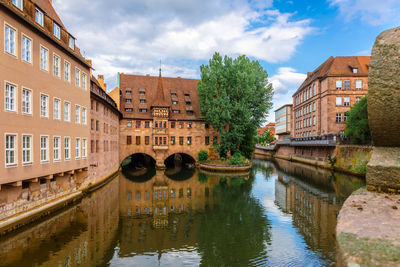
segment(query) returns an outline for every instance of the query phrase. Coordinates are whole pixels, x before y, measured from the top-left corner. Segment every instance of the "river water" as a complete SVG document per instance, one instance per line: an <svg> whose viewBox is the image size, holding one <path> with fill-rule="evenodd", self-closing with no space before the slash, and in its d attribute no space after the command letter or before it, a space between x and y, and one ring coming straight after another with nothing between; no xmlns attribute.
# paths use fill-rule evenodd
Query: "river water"
<svg viewBox="0 0 400 267"><path fill-rule="evenodd" d="M0 266L200 266L335 266L335 229L337 215L345 199L355 190L364 185L362 180L348 175L336 174L312 167L284 161L269 162L255 159L250 175L242 177L226 177L194 170L175 168L160 173L152 169L140 173L128 171L120 174L102 189L83 199L81 203L62 211L51 217L0 239Z"/></svg>

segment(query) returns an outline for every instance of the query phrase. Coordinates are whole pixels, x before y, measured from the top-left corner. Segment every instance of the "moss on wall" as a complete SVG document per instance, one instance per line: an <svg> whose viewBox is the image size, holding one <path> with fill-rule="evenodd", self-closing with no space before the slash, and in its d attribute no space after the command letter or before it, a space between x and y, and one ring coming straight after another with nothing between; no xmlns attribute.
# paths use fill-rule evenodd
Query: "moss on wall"
<svg viewBox="0 0 400 267"><path fill-rule="evenodd" d="M337 155L337 159L335 167L343 170L349 172L361 175L366 175L366 167L371 157L373 148L369 146L356 146L350 145L343 146L338 146Z"/></svg>

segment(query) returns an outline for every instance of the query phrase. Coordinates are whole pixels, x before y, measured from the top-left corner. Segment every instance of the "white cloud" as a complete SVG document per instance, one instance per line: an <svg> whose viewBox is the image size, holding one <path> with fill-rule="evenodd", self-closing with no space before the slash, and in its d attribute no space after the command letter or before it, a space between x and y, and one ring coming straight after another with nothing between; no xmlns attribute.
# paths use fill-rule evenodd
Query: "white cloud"
<svg viewBox="0 0 400 267"><path fill-rule="evenodd" d="M283 62L290 59L296 51L297 47L305 37L311 33L310 20L294 20L291 14L272 9L272 0L235 0L231 1L225 0L206 1L202 0L149 0L145 1L107 0L88 1L76 0L54 0L54 5L69 30L78 40L78 44L87 57L92 58L96 73L101 73L105 75L106 80L115 76L116 72L147 74L156 74L159 60L163 59L163 68L165 75L188 77L199 77L199 65L210 58L215 51L232 56L244 54L259 60L274 63Z"/></svg>
<svg viewBox="0 0 400 267"><path fill-rule="evenodd" d="M273 75L269 80L273 85L275 96L281 95L285 95L289 93L294 93L305 79L306 79L306 74L296 72L296 70L292 68L288 67L281 67L280 69L279 67L277 74Z"/></svg>
<svg viewBox="0 0 400 267"><path fill-rule="evenodd" d="M355 19L360 19L364 22L371 25L382 25L397 20L398 24L400 21L399 15L400 9L400 4L399 0L327 0L333 6L337 6L342 16L348 21Z"/></svg>

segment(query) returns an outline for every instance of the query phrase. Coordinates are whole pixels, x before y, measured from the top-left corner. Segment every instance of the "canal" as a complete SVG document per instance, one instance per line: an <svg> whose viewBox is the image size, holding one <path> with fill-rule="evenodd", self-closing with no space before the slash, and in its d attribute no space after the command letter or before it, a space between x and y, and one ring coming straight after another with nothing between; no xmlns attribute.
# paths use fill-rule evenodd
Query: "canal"
<svg viewBox="0 0 400 267"><path fill-rule="evenodd" d="M256 159L250 175L241 177L226 177L191 169L177 167L163 172L158 172L151 168L138 170L125 170L103 188L82 200L79 204L59 212L53 216L0 239L0 266L199 266L335 266L335 234L336 218L345 199L355 190L364 185L362 179L342 174L332 173L309 166L283 161L270 162Z"/></svg>

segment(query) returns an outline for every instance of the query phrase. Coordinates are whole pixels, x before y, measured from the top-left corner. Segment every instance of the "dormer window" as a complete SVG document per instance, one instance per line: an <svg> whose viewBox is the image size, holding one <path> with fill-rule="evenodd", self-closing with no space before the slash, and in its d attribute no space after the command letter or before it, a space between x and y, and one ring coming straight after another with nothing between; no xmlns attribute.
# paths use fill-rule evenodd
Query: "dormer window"
<svg viewBox="0 0 400 267"><path fill-rule="evenodd" d="M172 101L173 106L174 105L178 105L178 101Z"/></svg>
<svg viewBox="0 0 400 267"><path fill-rule="evenodd" d="M186 94L188 93L184 94L185 97L189 97L190 95L191 94Z"/></svg>
<svg viewBox="0 0 400 267"><path fill-rule="evenodd" d="M35 21L40 25L43 27L44 25L44 15L42 11L40 9L36 8L35 9Z"/></svg>
<svg viewBox="0 0 400 267"><path fill-rule="evenodd" d="M143 108L138 110L140 111L138 112L144 113L148 112L146 111L148 110Z"/></svg>
<svg viewBox="0 0 400 267"><path fill-rule="evenodd" d="M23 10L23 0L12 0L13 5L20 9L21 10Z"/></svg>
<svg viewBox="0 0 400 267"><path fill-rule="evenodd" d="M133 92L130 90L126 90L126 94L131 94Z"/></svg>
<svg viewBox="0 0 400 267"><path fill-rule="evenodd" d="M179 114L180 112L180 110L173 110L174 115L175 114Z"/></svg>
<svg viewBox="0 0 400 267"><path fill-rule="evenodd" d="M191 101L186 101L186 105L191 105Z"/></svg>
<svg viewBox="0 0 400 267"><path fill-rule="evenodd" d="M357 74L358 72L358 68L354 68L352 69L354 74Z"/></svg>
<svg viewBox="0 0 400 267"><path fill-rule="evenodd" d="M70 47L73 51L74 49L74 38L70 37L69 38L69 49Z"/></svg>
<svg viewBox="0 0 400 267"><path fill-rule="evenodd" d="M139 95L145 95L145 91L141 91L140 90Z"/></svg>
<svg viewBox="0 0 400 267"><path fill-rule="evenodd" d="M175 93L171 93L171 97L176 97L178 95Z"/></svg>
<svg viewBox="0 0 400 267"><path fill-rule="evenodd" d="M59 40L60 38L60 26L55 23L54 24L53 30L54 32L54 36L58 38Z"/></svg>
<svg viewBox="0 0 400 267"><path fill-rule="evenodd" d="M147 103L146 102L146 100L144 99L140 99L140 103L143 104Z"/></svg>

